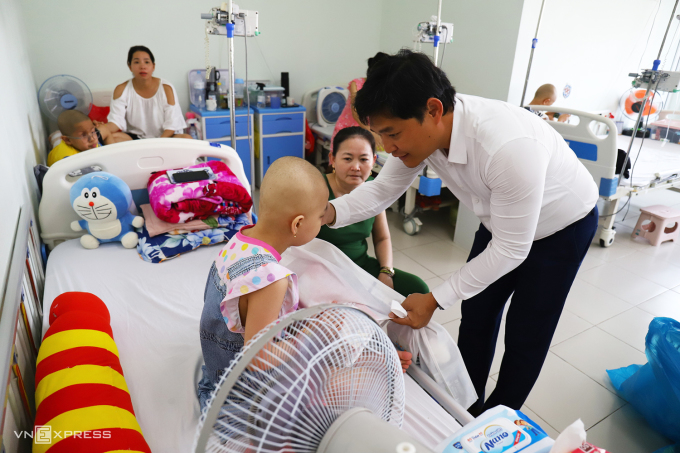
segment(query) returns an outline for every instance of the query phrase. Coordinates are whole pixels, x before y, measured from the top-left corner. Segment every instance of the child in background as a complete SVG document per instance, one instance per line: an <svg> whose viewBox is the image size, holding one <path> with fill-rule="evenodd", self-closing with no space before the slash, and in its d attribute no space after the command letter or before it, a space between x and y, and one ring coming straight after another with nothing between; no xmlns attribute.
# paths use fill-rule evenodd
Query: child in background
<svg viewBox="0 0 680 453"><path fill-rule="evenodd" d="M94 123L88 116L77 110L68 110L61 113L58 118L58 126L61 133L62 142L55 146L48 155L47 164L49 166L62 159L84 151L115 142L112 137L111 133L105 128L97 129Z"/></svg>
<svg viewBox="0 0 680 453"><path fill-rule="evenodd" d="M200 337L205 364L202 379L197 389L202 410L204 408L222 373L247 341L272 322L298 309L297 275L279 264L283 251L292 246L301 246L311 241L319 232L327 205L328 191L324 178L315 167L303 159L292 157L283 157L273 162L263 179L260 191L259 218L257 225L244 227L226 244L212 264L204 294L204 305L200 325ZM403 367L407 367L411 358L409 353L400 353Z"/></svg>
<svg viewBox="0 0 680 453"><path fill-rule="evenodd" d="M557 101L557 91L554 85L550 84L544 84L538 88L533 99L528 105L540 105L551 106ZM556 120L560 122L566 122L570 116L569 114L561 114L553 112L546 112L535 110L525 106L524 108L540 117L540 118L548 120Z"/></svg>

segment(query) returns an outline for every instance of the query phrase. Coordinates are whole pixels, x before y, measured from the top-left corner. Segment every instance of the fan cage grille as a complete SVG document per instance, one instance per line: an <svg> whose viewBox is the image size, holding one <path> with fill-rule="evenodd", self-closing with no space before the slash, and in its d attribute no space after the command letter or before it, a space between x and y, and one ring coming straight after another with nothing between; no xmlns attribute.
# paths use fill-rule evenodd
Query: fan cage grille
<svg viewBox="0 0 680 453"><path fill-rule="evenodd" d="M341 93L334 92L325 96L321 104L321 110L324 121L330 124L337 122L344 108L347 101Z"/></svg>
<svg viewBox="0 0 680 453"><path fill-rule="evenodd" d="M206 452L315 452L326 431L341 414L352 408L364 407L386 422L401 428L403 422L405 401L404 382L397 353L389 338L369 316L358 310L346 307L333 307L286 326L260 349L237 379L222 406L207 444ZM252 339L244 348L224 374L208 405L212 405L216 396L226 377L247 352L268 329L276 328L277 320ZM199 433L205 422L207 408L199 422Z"/></svg>
<svg viewBox="0 0 680 453"><path fill-rule="evenodd" d="M646 90L638 88L632 88L623 93L620 100L619 107L623 117L630 121L636 121L641 108ZM659 92L651 90L648 96L646 104L643 113L643 127L645 122L650 121L655 121L659 114L663 110L665 102L662 96Z"/></svg>
<svg viewBox="0 0 680 453"><path fill-rule="evenodd" d="M69 108L78 110L87 115L91 110L93 99L91 92L85 83L81 80L73 76L67 75L57 75L49 78L42 84L38 91L38 99L41 109L46 116L53 121L57 121L59 114L66 110L61 101L66 96L71 95L77 103Z"/></svg>

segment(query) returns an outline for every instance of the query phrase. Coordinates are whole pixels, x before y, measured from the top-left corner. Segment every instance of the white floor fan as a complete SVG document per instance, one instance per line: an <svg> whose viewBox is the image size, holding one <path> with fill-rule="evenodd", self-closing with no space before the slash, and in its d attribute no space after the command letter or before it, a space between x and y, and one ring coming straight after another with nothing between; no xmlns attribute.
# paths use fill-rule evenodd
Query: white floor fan
<svg viewBox="0 0 680 453"><path fill-rule="evenodd" d="M270 326L251 340L224 374L209 405L200 420L194 452L279 452L360 453L364 452L431 453L429 449L400 430L404 415L405 399L404 380L396 350L387 336L369 316L356 309L331 305L324 305L298 311Z"/></svg>

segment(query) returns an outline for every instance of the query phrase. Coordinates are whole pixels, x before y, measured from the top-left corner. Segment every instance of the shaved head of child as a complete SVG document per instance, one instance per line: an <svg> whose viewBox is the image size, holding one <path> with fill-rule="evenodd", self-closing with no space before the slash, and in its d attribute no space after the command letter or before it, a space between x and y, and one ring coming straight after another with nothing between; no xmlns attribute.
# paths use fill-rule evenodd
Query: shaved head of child
<svg viewBox="0 0 680 453"><path fill-rule="evenodd" d="M263 179L260 190L259 213L259 220L256 228L262 226L268 233L276 231L283 237L279 239L289 238L291 246L303 245L315 238L320 229L327 204L329 195L328 189L322 174L311 164L303 159L295 157L283 157L275 161L269 168Z"/></svg>
<svg viewBox="0 0 680 453"><path fill-rule="evenodd" d="M550 84L544 84L538 88L535 94L534 98L529 105L552 105L557 99L556 89L554 85Z"/></svg>
<svg viewBox="0 0 680 453"><path fill-rule="evenodd" d="M66 110L60 114L57 121L59 129L62 134L62 140L67 144L75 148L79 151L83 151L97 147L98 143L98 138L95 131L95 125L88 116L77 110Z"/></svg>

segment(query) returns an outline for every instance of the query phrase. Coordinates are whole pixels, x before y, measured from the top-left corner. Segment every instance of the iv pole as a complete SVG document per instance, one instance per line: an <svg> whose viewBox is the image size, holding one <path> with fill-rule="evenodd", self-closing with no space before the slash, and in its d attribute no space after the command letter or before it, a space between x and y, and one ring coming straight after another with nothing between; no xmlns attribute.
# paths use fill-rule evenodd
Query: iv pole
<svg viewBox="0 0 680 453"><path fill-rule="evenodd" d="M537 37L539 32L545 0L542 0L536 31L532 43L531 52L526 74L522 96L520 106L523 107L529 78L530 74L534 52L536 46L538 41Z"/></svg>
<svg viewBox="0 0 680 453"><path fill-rule="evenodd" d="M235 81L234 66L234 29L235 27L233 15L233 0L229 0L228 5L228 22L226 25L228 45L229 61L228 69L229 71L229 104L228 106L230 114L231 147L235 150L236 148L235 123L235 103L234 88Z"/></svg>
<svg viewBox="0 0 680 453"><path fill-rule="evenodd" d="M201 13L201 19L210 20L215 23L207 33L215 33L215 28L224 22L228 44L229 62L228 60L229 82L229 99L228 106L230 118L231 138L231 147L236 150L235 119L235 111L234 86L235 82L234 67L234 39L235 23L233 15L233 0L229 0L226 20L223 17L224 9L213 8L210 13ZM208 44L206 39L206 47ZM226 2L222 4L224 6Z"/></svg>
<svg viewBox="0 0 680 453"><path fill-rule="evenodd" d="M654 60L652 70L648 72L650 73L650 80L647 84L647 87L637 119L631 135L631 140L622 167L622 173L624 172L629 159L630 153L639 128L641 123L643 114L645 111L651 89L655 83L657 88L661 79L661 75L658 70L661 62L660 59L670 27L675 16L675 12L677 8L679 0L676 0L661 44L657 58ZM619 178L619 185L623 183L623 178Z"/></svg>
<svg viewBox="0 0 680 453"><path fill-rule="evenodd" d="M433 39L433 52L434 50L433 57L435 66L438 66L438 56L440 36L441 18L442 0L438 0L438 9L436 25L435 31L435 35ZM448 40L448 34L447 37Z"/></svg>

